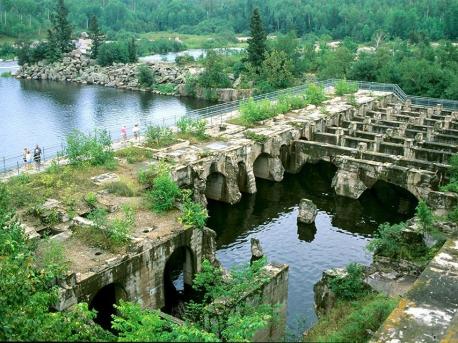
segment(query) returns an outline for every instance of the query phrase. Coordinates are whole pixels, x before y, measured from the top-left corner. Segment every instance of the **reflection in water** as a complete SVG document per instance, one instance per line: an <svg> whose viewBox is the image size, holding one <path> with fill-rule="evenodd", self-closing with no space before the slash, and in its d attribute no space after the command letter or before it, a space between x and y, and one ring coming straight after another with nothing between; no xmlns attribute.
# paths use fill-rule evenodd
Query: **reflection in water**
<svg viewBox="0 0 458 343"><path fill-rule="evenodd" d="M306 165L298 175L285 175L283 182L278 183L257 179L258 192L253 195L244 195L239 203L233 206L210 200L208 208L210 216L208 226L217 232L217 256L226 268L235 264L246 263L250 260L250 238L259 239L269 260L289 264L288 324L295 333L310 327L316 320L314 311L313 286L319 279L323 271L330 268L343 266L351 262L370 263L372 257L365 250L365 246L378 225L384 222L394 223L411 217L414 212L401 213L385 210L400 205L397 198L385 198L378 196L372 191L366 192L360 201L336 196L331 187L331 181L336 169L330 164L323 162L314 165ZM311 199L317 206L319 210L315 223L311 225L297 225L298 204L302 198ZM415 200L407 196L405 201L412 202L410 207L415 206ZM296 325L299 318L301 322L300 327Z"/></svg>
<svg viewBox="0 0 458 343"><path fill-rule="evenodd" d="M149 93L129 91L99 86L79 85L73 83L29 80L18 80L11 78L0 78L0 156L11 156L20 155L25 146L31 147L37 143L44 147L56 146L60 145L68 133L75 128L87 132L95 128L107 128L116 139L119 135L120 126L125 125L130 129L137 122L144 128L149 121L175 115L180 116L193 109L209 106L209 102L200 100L156 95Z"/></svg>

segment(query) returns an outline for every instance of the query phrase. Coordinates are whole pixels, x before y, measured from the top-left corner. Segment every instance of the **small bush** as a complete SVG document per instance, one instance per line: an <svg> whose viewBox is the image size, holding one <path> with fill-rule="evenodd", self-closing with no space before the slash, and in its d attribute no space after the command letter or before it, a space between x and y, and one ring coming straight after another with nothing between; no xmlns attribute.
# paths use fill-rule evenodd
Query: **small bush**
<svg viewBox="0 0 458 343"><path fill-rule="evenodd" d="M272 105L269 100L261 100L255 102L253 98L251 98L246 101L242 102L240 106L240 117L243 122L248 125L264 120L268 119L272 117L276 114Z"/></svg>
<svg viewBox="0 0 458 343"><path fill-rule="evenodd" d="M200 139L204 139L208 137L205 133L206 127L206 121L202 119L194 119L184 116L177 121L177 126L181 135L193 135L197 138Z"/></svg>
<svg viewBox="0 0 458 343"><path fill-rule="evenodd" d="M152 87L155 81L154 75L151 69L147 65L141 64L137 69L137 76L139 84L143 87L147 87L148 88Z"/></svg>
<svg viewBox="0 0 458 343"><path fill-rule="evenodd" d="M88 163L92 165L106 165L114 162L114 154L111 145L111 138L107 130L95 130L93 135L87 135L75 129L71 134L67 136L67 142L66 153L71 164L75 164Z"/></svg>
<svg viewBox="0 0 458 343"><path fill-rule="evenodd" d="M432 211L431 210L423 200L421 200L418 204L416 208L416 217L420 225L421 231L424 233L430 233L433 229L433 224L434 220Z"/></svg>
<svg viewBox="0 0 458 343"><path fill-rule="evenodd" d="M106 188L109 193L119 196L124 197L131 197L135 195L135 193L130 186L126 183L121 181L116 181L118 182L113 182L109 184Z"/></svg>
<svg viewBox="0 0 458 343"><path fill-rule="evenodd" d="M172 180L171 176L167 173L163 173L154 178L152 190L148 193L148 197L150 202L151 208L154 212L160 213L173 209L176 199L180 196L180 190L177 184Z"/></svg>
<svg viewBox="0 0 458 343"><path fill-rule="evenodd" d="M261 144L265 143L268 139L268 138L266 135L258 134L252 131L248 130L244 132L245 137L254 141Z"/></svg>
<svg viewBox="0 0 458 343"><path fill-rule="evenodd" d="M108 229L108 235L112 242L116 245L121 245L129 241L129 234L131 229L135 223L135 212L130 206L124 205L122 208L123 216L120 218L116 218L109 224Z"/></svg>
<svg viewBox="0 0 458 343"><path fill-rule="evenodd" d="M94 192L91 192L87 193L84 199L87 204L90 208L96 208L97 204L97 197L95 193Z"/></svg>
<svg viewBox="0 0 458 343"><path fill-rule="evenodd" d="M446 185L441 187L441 191L451 192L458 193L458 155L454 155L450 158L449 163L451 167L449 173L449 183Z"/></svg>
<svg viewBox="0 0 458 343"><path fill-rule="evenodd" d="M169 94L174 94L176 89L176 86L172 83L166 83L162 84L156 84L154 88L158 91L162 93Z"/></svg>
<svg viewBox="0 0 458 343"><path fill-rule="evenodd" d="M199 204L192 201L191 198L191 191L187 191L183 193L183 207L182 214L179 219L181 223L185 225L189 225L198 229L204 229L205 225L208 218L208 214L207 209Z"/></svg>
<svg viewBox="0 0 458 343"><path fill-rule="evenodd" d="M138 179L139 183L150 188L153 186L154 179L159 175L165 174L170 172L170 168L168 164L163 161L159 161L161 162L154 164L147 168L143 169L141 169L138 173Z"/></svg>
<svg viewBox="0 0 458 343"><path fill-rule="evenodd" d="M448 219L456 223L458 223L458 206L453 209L453 210L448 213Z"/></svg>
<svg viewBox="0 0 458 343"><path fill-rule="evenodd" d="M175 63L176 61L177 65L181 66L195 62L195 61L194 57L188 54L183 54L185 55L180 55L175 58Z"/></svg>
<svg viewBox="0 0 458 343"><path fill-rule="evenodd" d="M162 128L158 126L148 126L145 135L146 141L146 145L152 148L159 148L167 146L172 144L176 142L176 136L173 131L168 128Z"/></svg>
<svg viewBox="0 0 458 343"><path fill-rule="evenodd" d="M363 281L364 275L364 271L363 266L359 265L355 263L351 263L346 267L347 275L344 277L337 277L333 278L330 282L330 287L331 289L339 299L348 300L355 300L368 293L368 289Z"/></svg>
<svg viewBox="0 0 458 343"><path fill-rule="evenodd" d="M324 101L327 99L323 88L320 86L314 84L310 84L307 88L305 95L307 103L309 103L315 105L319 105Z"/></svg>
<svg viewBox="0 0 458 343"><path fill-rule="evenodd" d="M358 86L357 84L353 82L349 82L345 80L340 80L336 82L335 87L335 94L339 96L343 96L341 95L356 93L358 90Z"/></svg>
<svg viewBox="0 0 458 343"><path fill-rule="evenodd" d="M97 57L97 63L102 66L108 66L114 63L129 63L129 55L127 45L124 43L113 42L115 43L105 43L100 46L99 51Z"/></svg>

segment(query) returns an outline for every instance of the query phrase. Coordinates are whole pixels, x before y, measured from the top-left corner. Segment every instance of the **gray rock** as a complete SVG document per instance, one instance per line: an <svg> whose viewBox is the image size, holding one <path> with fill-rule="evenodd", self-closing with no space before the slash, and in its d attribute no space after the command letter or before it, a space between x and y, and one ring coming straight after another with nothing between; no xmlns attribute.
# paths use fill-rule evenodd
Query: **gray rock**
<svg viewBox="0 0 458 343"><path fill-rule="evenodd" d="M315 219L318 212L316 205L310 200L308 199L302 199L299 205L299 208L298 221L302 223L309 224L313 223Z"/></svg>

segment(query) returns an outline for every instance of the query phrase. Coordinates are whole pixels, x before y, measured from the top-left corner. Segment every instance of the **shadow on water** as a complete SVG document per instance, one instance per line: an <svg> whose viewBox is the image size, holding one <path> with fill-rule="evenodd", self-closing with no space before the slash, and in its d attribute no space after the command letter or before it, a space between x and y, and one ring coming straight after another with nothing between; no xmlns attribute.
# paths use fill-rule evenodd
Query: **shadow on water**
<svg viewBox="0 0 458 343"><path fill-rule="evenodd" d="M325 269L344 266L351 262L367 264L371 263L371 255L364 249L378 226L383 222L396 223L412 217L417 201L411 194L390 184L379 182L371 189L367 191L357 200L337 196L331 186L336 169L331 163L321 162L316 164L306 164L299 174L295 175L286 174L284 180L280 183L257 179L257 193L252 195L244 194L240 202L232 206L220 202L209 200L208 208L210 217L207 225L217 232L217 257L226 268L242 263L247 263L250 258L250 238L259 239L269 260L289 264L288 325L293 332L297 334L312 326L316 319L314 311L313 286L319 279ZM297 224L298 204L303 197L313 201L319 210L315 223L310 225ZM302 323L299 328L296 323L299 319Z"/></svg>

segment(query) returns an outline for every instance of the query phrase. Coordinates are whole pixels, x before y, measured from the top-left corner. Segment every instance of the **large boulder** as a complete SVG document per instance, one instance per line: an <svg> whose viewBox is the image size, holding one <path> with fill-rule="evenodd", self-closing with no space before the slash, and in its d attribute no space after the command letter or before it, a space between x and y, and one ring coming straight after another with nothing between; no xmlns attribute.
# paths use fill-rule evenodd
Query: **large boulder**
<svg viewBox="0 0 458 343"><path fill-rule="evenodd" d="M310 224L314 222L318 211L316 206L311 200L307 199L302 199L299 205L298 222L306 224Z"/></svg>

